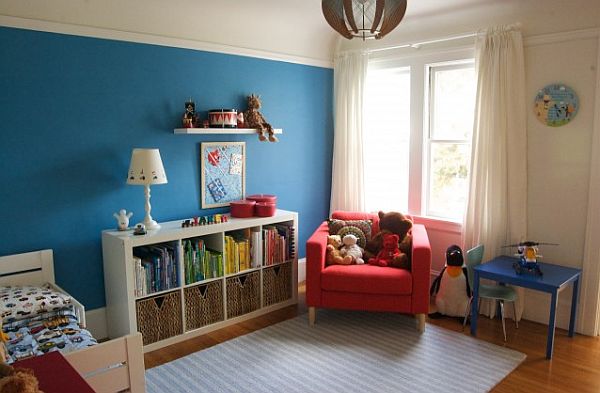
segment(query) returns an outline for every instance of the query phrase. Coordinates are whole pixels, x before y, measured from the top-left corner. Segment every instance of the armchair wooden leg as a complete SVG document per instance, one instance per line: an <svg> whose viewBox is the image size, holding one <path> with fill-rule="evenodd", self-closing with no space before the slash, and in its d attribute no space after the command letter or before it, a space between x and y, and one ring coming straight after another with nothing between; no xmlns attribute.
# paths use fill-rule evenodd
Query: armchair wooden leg
<svg viewBox="0 0 600 393"><path fill-rule="evenodd" d="M415 315L417 328L418 332L423 333L425 329L425 316L427 316L423 313L419 314L417 314Z"/></svg>
<svg viewBox="0 0 600 393"><path fill-rule="evenodd" d="M315 321L316 317L316 308L314 307L310 307L308 308L309 320L309 324L310 326L314 326Z"/></svg>

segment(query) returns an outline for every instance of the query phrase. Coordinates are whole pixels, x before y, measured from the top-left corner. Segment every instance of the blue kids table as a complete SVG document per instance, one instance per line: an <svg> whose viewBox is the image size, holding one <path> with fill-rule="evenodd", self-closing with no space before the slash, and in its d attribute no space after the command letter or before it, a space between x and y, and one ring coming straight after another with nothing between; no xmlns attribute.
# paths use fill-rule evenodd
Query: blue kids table
<svg viewBox="0 0 600 393"><path fill-rule="evenodd" d="M476 335L477 328L479 283L480 278L493 280L501 283L514 285L550 293L551 299L546 355L547 360L552 358L558 293L570 283L573 282L573 292L568 336L572 337L574 333L577 304L579 280L581 273L581 269L572 268L538 262L543 275L539 276L532 272L526 271L519 275L513 268L513 263L518 260L513 257L499 256L486 263L474 267L474 279L473 298L471 312L471 334Z"/></svg>

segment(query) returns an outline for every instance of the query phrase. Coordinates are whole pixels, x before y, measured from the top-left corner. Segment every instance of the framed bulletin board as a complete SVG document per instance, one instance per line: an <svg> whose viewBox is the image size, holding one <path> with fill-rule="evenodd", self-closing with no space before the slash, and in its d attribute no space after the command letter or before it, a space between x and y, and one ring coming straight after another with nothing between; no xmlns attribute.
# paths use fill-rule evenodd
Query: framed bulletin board
<svg viewBox="0 0 600 393"><path fill-rule="evenodd" d="M201 145L201 188L202 208L210 208L228 206L231 201L243 199L245 195L245 142L203 142Z"/></svg>

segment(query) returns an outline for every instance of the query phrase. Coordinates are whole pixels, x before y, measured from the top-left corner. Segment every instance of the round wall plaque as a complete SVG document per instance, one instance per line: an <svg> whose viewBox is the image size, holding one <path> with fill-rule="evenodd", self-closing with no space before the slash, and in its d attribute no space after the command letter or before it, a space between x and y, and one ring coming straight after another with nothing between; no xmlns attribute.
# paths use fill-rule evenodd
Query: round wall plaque
<svg viewBox="0 0 600 393"><path fill-rule="evenodd" d="M577 114L579 107L579 101L577 95L573 89L563 84L550 84L539 90L535 98L535 102L534 109L537 119L544 124L549 126L556 127L562 126L570 122Z"/></svg>

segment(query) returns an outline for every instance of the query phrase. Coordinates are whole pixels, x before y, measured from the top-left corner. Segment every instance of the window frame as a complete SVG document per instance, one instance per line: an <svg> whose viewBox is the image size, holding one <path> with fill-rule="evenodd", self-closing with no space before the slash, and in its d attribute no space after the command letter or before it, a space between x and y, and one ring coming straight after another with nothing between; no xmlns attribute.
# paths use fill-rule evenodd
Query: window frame
<svg viewBox="0 0 600 393"><path fill-rule="evenodd" d="M426 66L433 64L439 64L466 61L473 61L475 55L473 46L464 46L450 49L442 48L428 50L424 48L418 49L409 48L401 53L375 52L370 55L368 67L380 68L409 68L411 92L410 105L410 126L409 175L408 213L422 221L426 221L442 230L447 230L455 233L462 224L462 220L455 220L427 215L423 195L427 172L425 166L425 132L428 120L426 116L428 103L427 84L428 75Z"/></svg>
<svg viewBox="0 0 600 393"><path fill-rule="evenodd" d="M425 89L423 143L423 171L422 176L424 180L421 192L422 205L421 210L422 215L434 219L443 220L453 222L460 222L461 220L445 217L441 213L431 209L430 204L431 169L432 147L435 144L447 144L466 145L471 146L472 141L467 138L463 139L440 139L433 137L435 123L433 106L435 102L435 74L431 71L435 69L443 71L462 69L467 65L473 68L475 67L475 58L455 60L430 63L425 65L426 84Z"/></svg>

